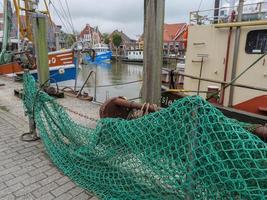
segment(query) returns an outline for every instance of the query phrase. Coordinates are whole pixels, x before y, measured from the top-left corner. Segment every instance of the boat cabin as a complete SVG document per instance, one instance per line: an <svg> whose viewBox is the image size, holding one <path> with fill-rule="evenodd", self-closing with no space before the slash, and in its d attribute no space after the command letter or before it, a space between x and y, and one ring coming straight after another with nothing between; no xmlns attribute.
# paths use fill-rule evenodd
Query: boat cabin
<svg viewBox="0 0 267 200"><path fill-rule="evenodd" d="M127 56L128 60L143 60L143 50L130 50L127 52Z"/></svg>
<svg viewBox="0 0 267 200"><path fill-rule="evenodd" d="M100 44L95 44L93 48L96 52L96 53L100 53L110 51L108 46L106 44L102 44L98 43Z"/></svg>
<svg viewBox="0 0 267 200"><path fill-rule="evenodd" d="M190 12L190 20L186 58L184 85L184 90L195 91L204 91L200 95L207 98L209 88L217 88L222 91L217 96L217 103L222 105L236 108L241 110L259 114L267 115L267 57L262 56L267 52L267 2L262 3L248 4L243 5L243 13L241 16L241 21L236 22L238 15L237 6L214 9L202 11ZM232 82L232 86L225 88L223 87ZM197 95L194 91L190 95ZM242 72L244 74L237 78ZM247 70L250 65L251 69ZM236 77L237 80L233 81Z"/></svg>

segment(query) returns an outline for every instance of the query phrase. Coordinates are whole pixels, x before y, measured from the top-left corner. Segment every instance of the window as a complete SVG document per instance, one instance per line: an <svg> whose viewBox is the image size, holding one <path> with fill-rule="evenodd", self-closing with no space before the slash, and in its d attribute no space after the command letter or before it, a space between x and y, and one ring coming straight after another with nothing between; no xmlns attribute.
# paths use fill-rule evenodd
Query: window
<svg viewBox="0 0 267 200"><path fill-rule="evenodd" d="M245 49L246 53L251 54L260 54L267 53L267 29L265 30L258 30L250 31L247 36L246 45Z"/></svg>

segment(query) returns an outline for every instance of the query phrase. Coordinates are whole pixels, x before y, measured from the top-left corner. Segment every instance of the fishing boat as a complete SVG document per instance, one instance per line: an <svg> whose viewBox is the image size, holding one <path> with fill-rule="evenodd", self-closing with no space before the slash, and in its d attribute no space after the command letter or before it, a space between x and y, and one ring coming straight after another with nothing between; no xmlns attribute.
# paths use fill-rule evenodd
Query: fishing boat
<svg viewBox="0 0 267 200"><path fill-rule="evenodd" d="M110 61L112 57L112 53L106 44L103 44L99 43L94 45L90 54L86 53L83 58L85 62L92 64L96 64L106 62L110 62Z"/></svg>
<svg viewBox="0 0 267 200"><path fill-rule="evenodd" d="M190 12L190 20L186 57L185 72L176 72L177 77L184 77L183 90L177 93L172 93L165 95L162 101L163 106L169 105L175 99L183 97L187 95L199 95L208 100L220 109L227 115L244 121L265 123L267 119L267 88L263 86L267 85L267 65L265 55L267 52L267 2L252 3L246 4L241 0L238 5L232 0L228 6L220 4L220 0L216 0L214 9Z"/></svg>
<svg viewBox="0 0 267 200"><path fill-rule="evenodd" d="M37 71L35 63L35 57L32 49L29 48L33 46L31 41L28 40L28 38L22 38L22 40L26 41L20 51L16 50L8 51L8 43L10 36L11 29L12 23L12 11L11 4L10 0L4 0L4 32L2 50L0 56L1 63L0 68L0 75L14 76L21 75L23 72L25 67L30 69L30 73L37 79ZM76 75L76 71L74 52L72 48L67 50L54 51L48 53L49 67L51 82L59 82L68 80L75 79ZM25 35L29 36L32 34L30 29L28 26L27 35L24 30L23 34L19 32L19 35ZM25 1L25 3L29 6L31 2ZM19 46L19 41L18 39L16 46ZM16 17L20 18L20 14ZM25 14L28 15L28 14L25 10ZM14 6L19 9L17 5ZM31 23L28 20L27 23ZM25 18L28 19L27 15ZM20 13L18 11L16 13Z"/></svg>

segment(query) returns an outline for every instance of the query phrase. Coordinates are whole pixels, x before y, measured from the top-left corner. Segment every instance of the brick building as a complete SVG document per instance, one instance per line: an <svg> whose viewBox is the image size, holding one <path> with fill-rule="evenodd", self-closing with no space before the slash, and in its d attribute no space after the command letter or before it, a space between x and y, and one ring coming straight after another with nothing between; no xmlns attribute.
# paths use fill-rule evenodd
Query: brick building
<svg viewBox="0 0 267 200"><path fill-rule="evenodd" d="M110 42L110 47L114 54L115 54L116 50L116 48L112 42L112 38L114 34L117 34L121 36L122 40L121 44L119 48L119 52L117 52L121 55L126 55L128 50L133 50L138 49L138 45L137 41L132 39L126 35L123 31L114 30L109 36Z"/></svg>
<svg viewBox="0 0 267 200"><path fill-rule="evenodd" d="M88 24L86 24L86 25L80 33L78 37L78 40L81 41L86 41L91 43L92 45L100 43L104 40L103 39L102 35L99 30L98 27L92 27Z"/></svg>

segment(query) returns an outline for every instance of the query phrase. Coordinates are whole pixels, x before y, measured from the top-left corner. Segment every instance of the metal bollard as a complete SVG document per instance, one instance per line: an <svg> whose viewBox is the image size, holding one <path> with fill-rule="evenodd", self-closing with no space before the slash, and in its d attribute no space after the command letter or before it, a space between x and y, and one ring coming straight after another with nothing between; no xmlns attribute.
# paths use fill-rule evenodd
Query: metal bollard
<svg viewBox="0 0 267 200"><path fill-rule="evenodd" d="M30 142L35 141L40 139L41 138L37 135L36 126L34 119L31 117L29 117L29 132L27 132L21 135L21 140L26 142Z"/></svg>

